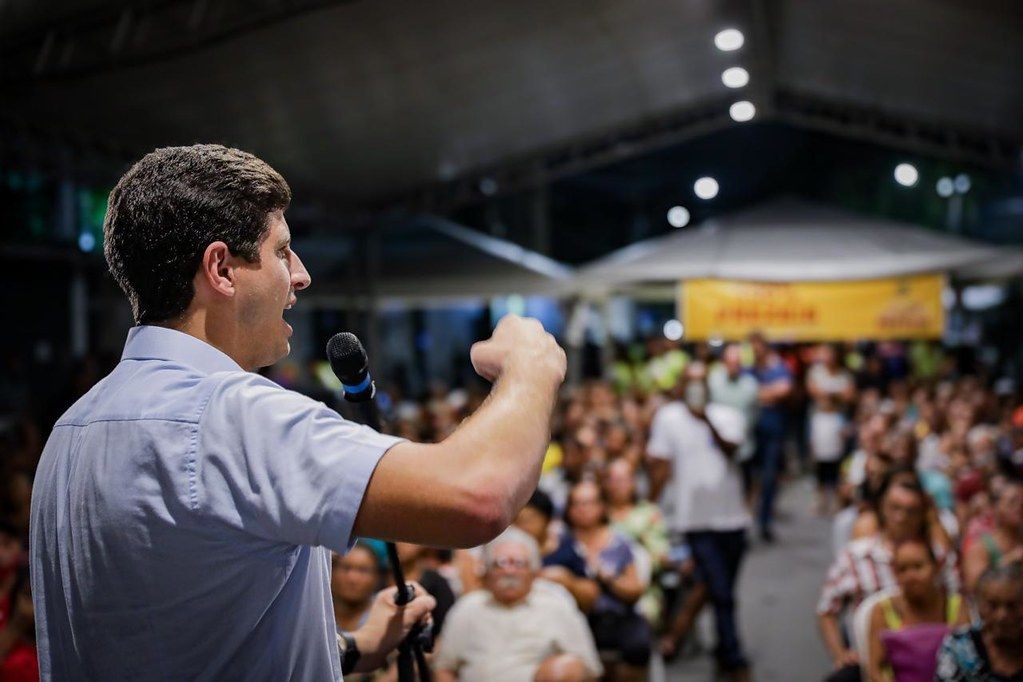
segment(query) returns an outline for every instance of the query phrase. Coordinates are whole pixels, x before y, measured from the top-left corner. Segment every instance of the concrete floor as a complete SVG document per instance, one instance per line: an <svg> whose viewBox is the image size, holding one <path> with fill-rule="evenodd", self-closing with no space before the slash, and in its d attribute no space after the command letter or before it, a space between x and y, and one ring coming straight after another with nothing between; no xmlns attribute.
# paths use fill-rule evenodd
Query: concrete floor
<svg viewBox="0 0 1023 682"><path fill-rule="evenodd" d="M753 539L742 569L739 588L739 617L744 648L752 664L753 679L758 681L799 682L817 682L831 670L831 664L817 631L814 608L830 559L830 521L812 515L810 509L813 499L813 483L811 479L802 479L788 484L779 498L779 520L776 527L777 543L767 546ZM667 666L656 660L651 667L651 681L702 682L715 679L713 662L708 654L697 654L687 658L677 659ZM714 643L712 612L708 606L698 622L698 635L708 650Z"/></svg>

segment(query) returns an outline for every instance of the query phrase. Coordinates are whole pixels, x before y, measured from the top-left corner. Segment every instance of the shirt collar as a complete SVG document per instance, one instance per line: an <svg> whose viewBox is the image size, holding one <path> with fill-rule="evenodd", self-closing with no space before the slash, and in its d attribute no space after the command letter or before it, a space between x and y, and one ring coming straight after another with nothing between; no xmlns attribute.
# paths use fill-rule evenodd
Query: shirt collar
<svg viewBox="0 0 1023 682"><path fill-rule="evenodd" d="M129 330L121 360L131 359L140 360L158 359L174 361L199 370L207 374L219 371L244 371L237 363L226 354L208 343L186 333L163 327L148 325L134 326Z"/></svg>

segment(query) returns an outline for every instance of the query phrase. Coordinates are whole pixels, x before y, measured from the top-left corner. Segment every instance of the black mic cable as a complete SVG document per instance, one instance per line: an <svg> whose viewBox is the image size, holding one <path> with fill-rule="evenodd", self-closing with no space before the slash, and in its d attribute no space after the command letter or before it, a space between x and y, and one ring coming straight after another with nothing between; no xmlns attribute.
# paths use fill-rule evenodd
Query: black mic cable
<svg viewBox="0 0 1023 682"><path fill-rule="evenodd" d="M342 384L344 399L359 406L363 423L377 431L381 431L379 415L375 401L376 387L369 370L368 356L362 344L356 335L350 332L340 332L331 337L326 346L327 356L332 369ZM399 681L408 682L414 679L413 660L418 664L420 680L429 682L432 676L423 651L432 649L432 631L416 624L399 647L398 667ZM394 601L399 607L411 601L414 595L410 585L406 581L395 544L391 542L385 542L397 589Z"/></svg>
<svg viewBox="0 0 1023 682"><path fill-rule="evenodd" d="M350 332L340 332L331 337L326 348L327 356L332 369L341 382L345 400L359 406L363 423L377 431L381 431L381 425L375 401L376 388L368 367L368 356L358 337ZM398 589L395 602L400 606L408 603L412 597L405 581L394 543L387 542L387 549Z"/></svg>

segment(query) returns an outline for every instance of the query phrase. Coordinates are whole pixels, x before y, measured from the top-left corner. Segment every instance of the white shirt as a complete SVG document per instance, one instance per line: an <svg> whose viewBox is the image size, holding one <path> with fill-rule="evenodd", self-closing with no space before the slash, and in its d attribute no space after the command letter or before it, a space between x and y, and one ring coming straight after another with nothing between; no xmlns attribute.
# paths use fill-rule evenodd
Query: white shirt
<svg viewBox="0 0 1023 682"><path fill-rule="evenodd" d="M812 453L816 461L823 462L835 462L841 460L845 446L844 430L846 422L844 415L838 412L823 412L814 410L811 415L809 439Z"/></svg>
<svg viewBox="0 0 1023 682"><path fill-rule="evenodd" d="M841 459L845 446L843 430L847 421L841 410L823 400L823 405L815 405L810 417L810 429L809 438L812 452L816 461L825 462L834 462ZM828 394L842 394L853 385L851 374L840 368L832 373L824 363L816 363L809 370L807 383Z"/></svg>
<svg viewBox="0 0 1023 682"><path fill-rule="evenodd" d="M808 373L808 383L814 385L817 389L830 394L842 394L851 387L853 382L852 377L848 372L842 369L838 369L833 374L823 363L816 363L810 369Z"/></svg>
<svg viewBox="0 0 1023 682"><path fill-rule="evenodd" d="M581 659L592 676L599 677L603 671L587 622L573 602L536 581L526 599L510 608L498 603L488 590L477 590L461 597L447 615L441 647L436 659L437 669L455 671L461 680L495 682L524 682L532 680L540 664L549 657L564 653L575 655Z"/></svg>
<svg viewBox="0 0 1023 682"><path fill-rule="evenodd" d="M745 528L751 521L744 503L738 465L723 453L715 442L707 424L693 416L682 402L672 402L659 408L654 417L647 449L651 456L673 462L672 480L675 490L675 510L669 521L672 530L680 532L699 531L727 531ZM741 444L745 434L745 420L739 410L711 402L706 409L707 416L723 440Z"/></svg>

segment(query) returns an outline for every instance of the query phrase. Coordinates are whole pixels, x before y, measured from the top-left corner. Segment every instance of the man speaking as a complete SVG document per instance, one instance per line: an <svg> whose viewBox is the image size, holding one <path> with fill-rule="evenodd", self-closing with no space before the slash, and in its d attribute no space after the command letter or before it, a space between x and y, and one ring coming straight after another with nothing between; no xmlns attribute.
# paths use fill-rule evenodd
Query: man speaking
<svg viewBox="0 0 1023 682"><path fill-rule="evenodd" d="M477 373L495 383L488 401L450 437L437 445L406 442L348 422L324 405L284 389L252 371L287 356L291 329L282 316L312 280L292 247L284 213L292 194L279 173L251 154L215 145L157 149L132 166L111 193L104 229L108 267L130 301L136 325L129 331L120 364L57 420L38 467L32 498L31 567L41 673L44 679L338 680L342 671L329 590L330 550L344 553L358 535L438 546L474 546L494 538L509 524L537 484L556 392L565 375L565 354L536 321L507 316L489 340L474 345L470 354ZM417 598L404 607L394 606L393 593L382 593L365 625L351 639L361 656L354 670L371 670L432 607L434 601L419 588Z"/></svg>

